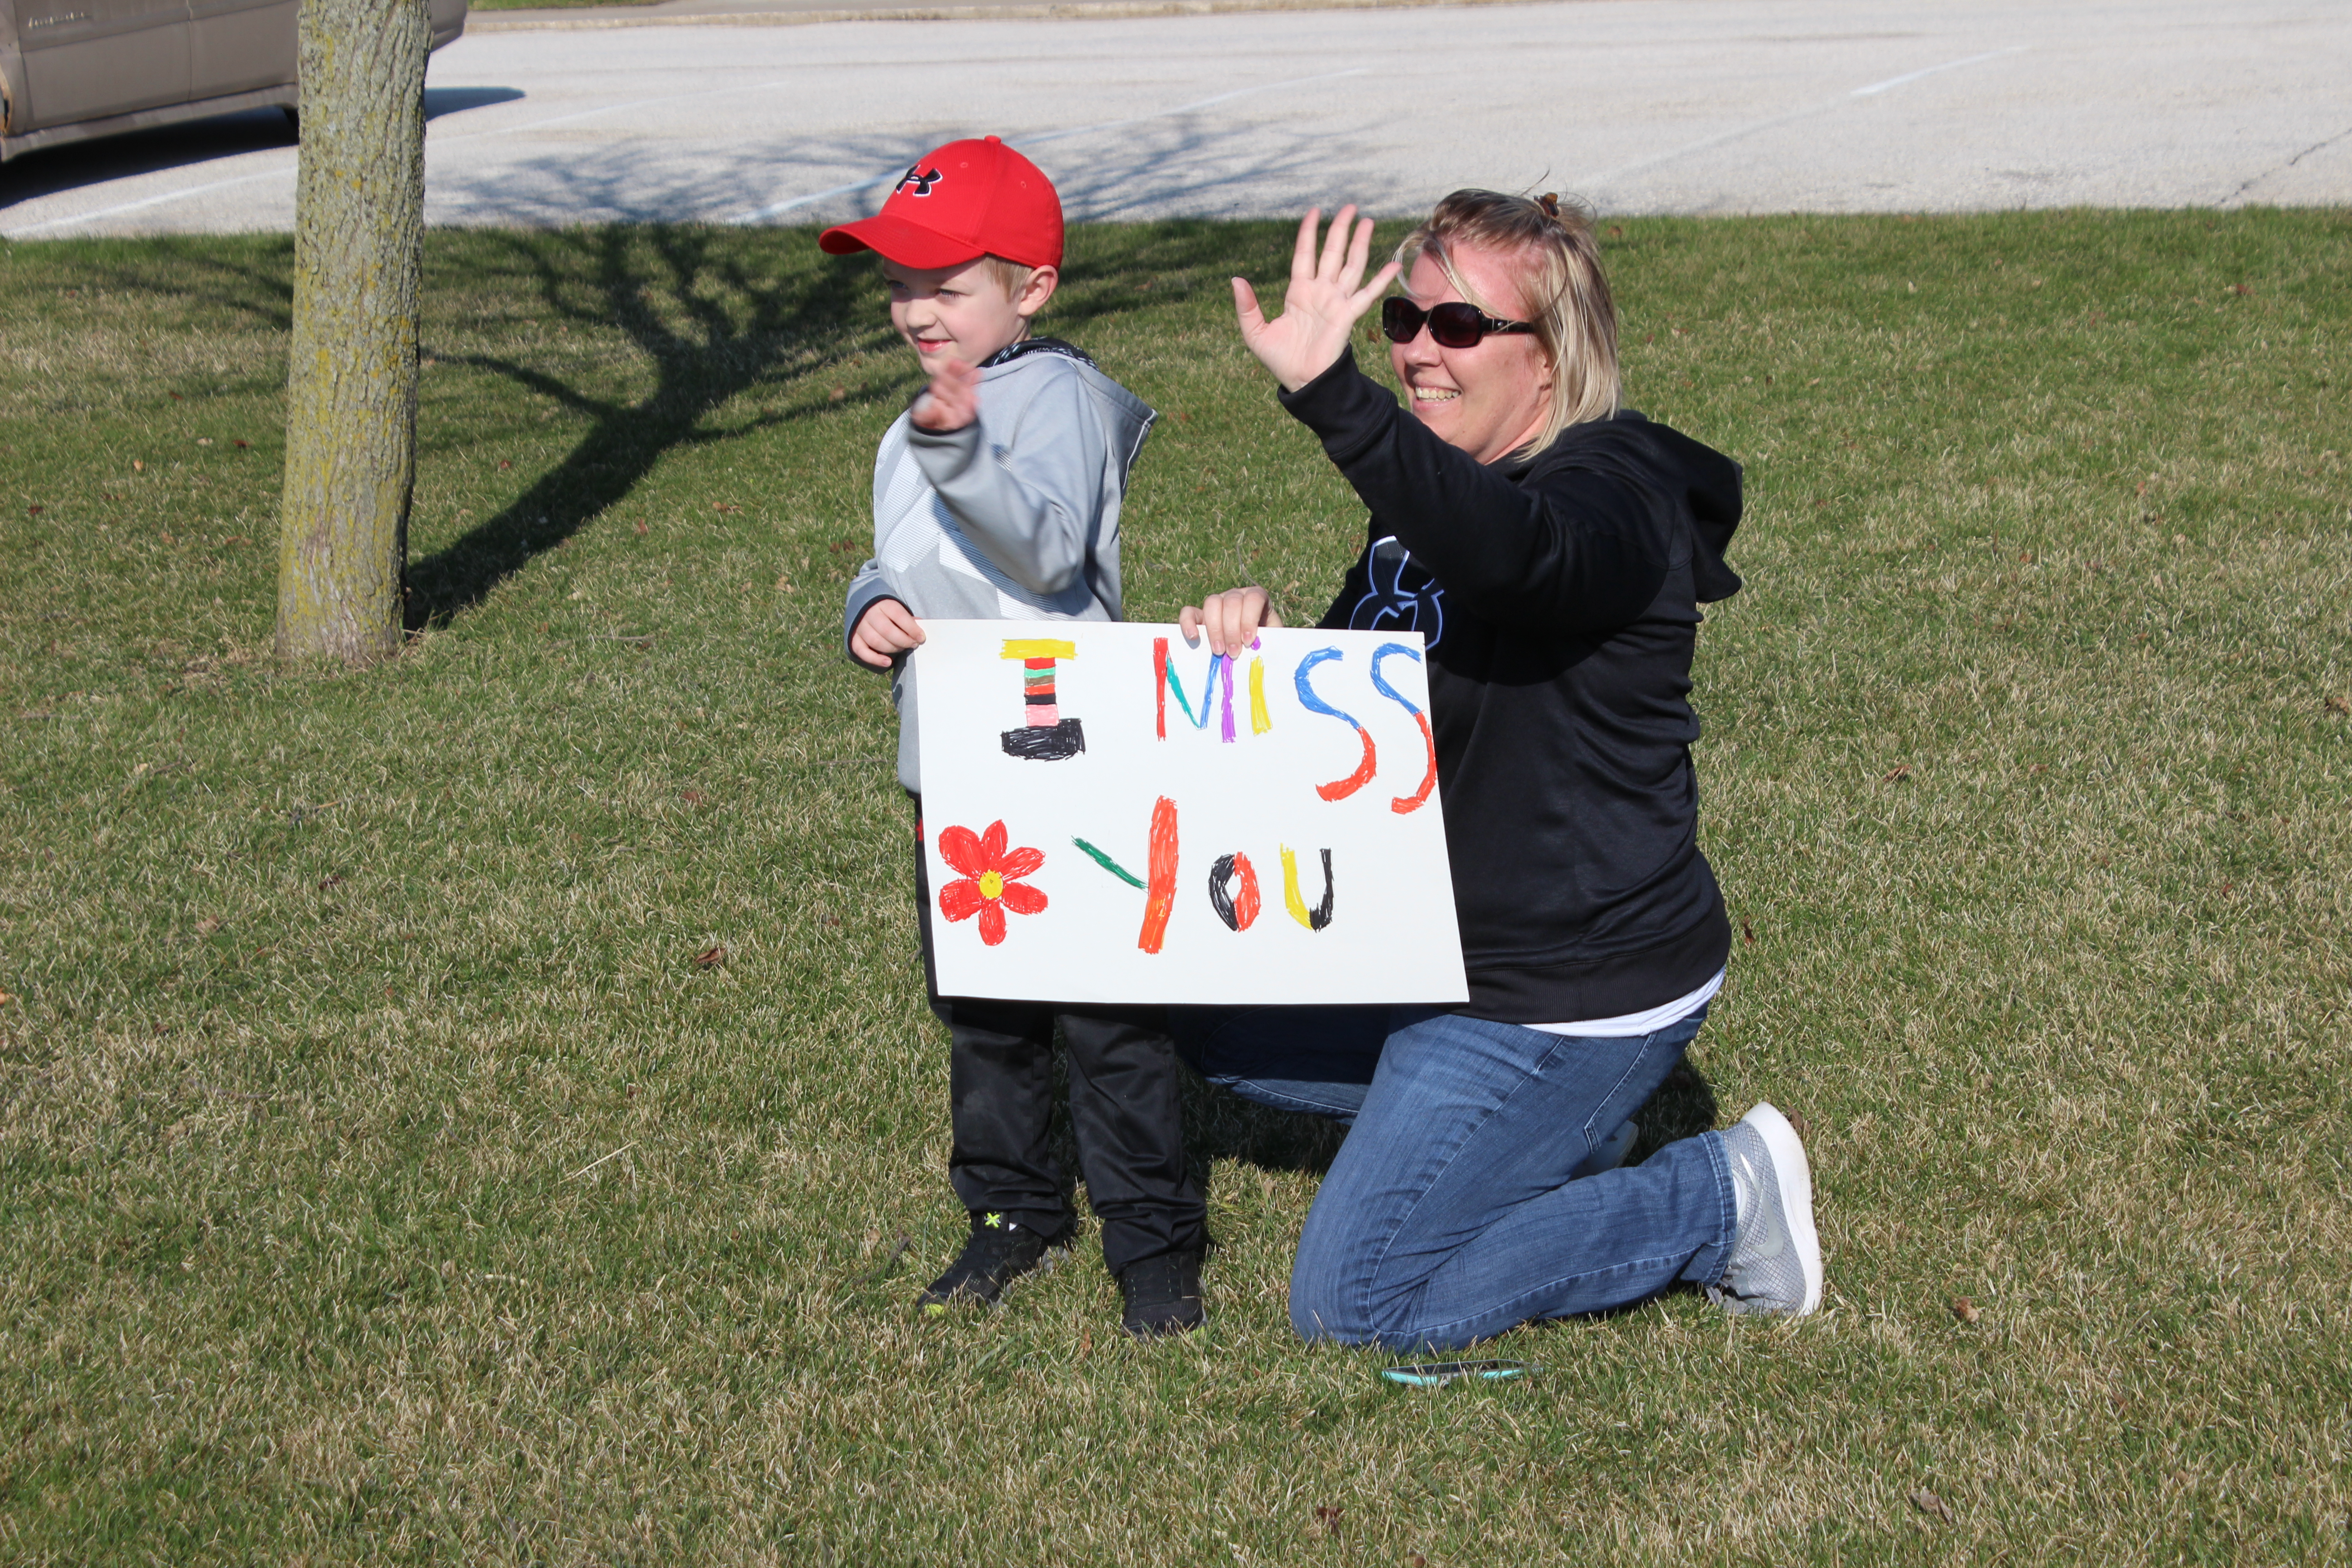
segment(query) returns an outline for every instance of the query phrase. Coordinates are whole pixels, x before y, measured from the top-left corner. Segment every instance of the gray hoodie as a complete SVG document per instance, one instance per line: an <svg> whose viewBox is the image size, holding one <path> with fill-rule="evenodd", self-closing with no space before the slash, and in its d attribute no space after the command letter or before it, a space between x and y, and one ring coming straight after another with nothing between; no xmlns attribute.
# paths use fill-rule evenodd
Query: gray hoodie
<svg viewBox="0 0 2352 1568"><path fill-rule="evenodd" d="M916 428L903 413L886 433L877 455L874 482L875 552L847 589L844 644L865 611L880 599L897 598L919 618L1115 621L1121 612L1118 524L1127 476L1156 415L1075 348L1053 339L1031 339L1008 348L983 366L975 422L957 431L936 433ZM892 696L900 716L898 774L904 788L918 793L915 692L903 657L892 670Z"/></svg>

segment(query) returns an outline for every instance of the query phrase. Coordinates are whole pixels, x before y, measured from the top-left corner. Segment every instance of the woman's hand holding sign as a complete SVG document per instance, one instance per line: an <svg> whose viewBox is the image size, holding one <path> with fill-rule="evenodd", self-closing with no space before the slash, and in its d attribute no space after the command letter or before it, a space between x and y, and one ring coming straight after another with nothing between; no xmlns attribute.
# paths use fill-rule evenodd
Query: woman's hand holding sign
<svg viewBox="0 0 2352 1568"><path fill-rule="evenodd" d="M1179 627L1189 644L1206 635L1212 654L1234 655L1249 647L1261 627L1280 627L1284 622L1271 606L1266 590L1253 584L1208 596L1200 606L1186 605L1180 613Z"/></svg>

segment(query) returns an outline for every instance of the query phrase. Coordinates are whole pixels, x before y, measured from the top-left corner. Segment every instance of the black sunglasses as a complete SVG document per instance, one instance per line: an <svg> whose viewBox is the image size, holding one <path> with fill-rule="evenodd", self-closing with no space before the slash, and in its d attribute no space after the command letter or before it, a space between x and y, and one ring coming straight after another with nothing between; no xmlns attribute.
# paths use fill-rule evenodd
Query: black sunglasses
<svg viewBox="0 0 2352 1568"><path fill-rule="evenodd" d="M1475 347L1486 335L1534 332L1533 323L1503 320L1486 316L1467 302L1449 301L1424 310L1406 299L1392 296L1382 302L1381 328L1390 340L1402 345L1415 340L1425 322L1435 343L1451 350Z"/></svg>

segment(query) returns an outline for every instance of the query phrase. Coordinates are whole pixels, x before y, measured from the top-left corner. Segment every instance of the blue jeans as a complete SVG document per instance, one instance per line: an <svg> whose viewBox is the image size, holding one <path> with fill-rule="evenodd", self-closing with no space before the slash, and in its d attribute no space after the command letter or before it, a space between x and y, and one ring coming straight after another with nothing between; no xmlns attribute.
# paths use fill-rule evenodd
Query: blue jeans
<svg viewBox="0 0 2352 1568"><path fill-rule="evenodd" d="M1734 1192L1718 1134L1710 1132L1666 1145L1640 1165L1579 1178L1574 1173L1596 1146L1651 1098L1698 1031L1705 1010L1646 1037L1567 1037L1450 1014L1396 1013L1381 1029L1376 1010L1265 1009L1175 1018L1181 1051L1213 1081L1276 1108L1321 1113L1353 1124L1305 1222L1289 1292L1293 1328L1303 1337L1411 1351L1456 1349L1528 1321L1608 1310L1648 1299L1678 1279L1705 1285L1719 1279L1735 1236Z"/></svg>

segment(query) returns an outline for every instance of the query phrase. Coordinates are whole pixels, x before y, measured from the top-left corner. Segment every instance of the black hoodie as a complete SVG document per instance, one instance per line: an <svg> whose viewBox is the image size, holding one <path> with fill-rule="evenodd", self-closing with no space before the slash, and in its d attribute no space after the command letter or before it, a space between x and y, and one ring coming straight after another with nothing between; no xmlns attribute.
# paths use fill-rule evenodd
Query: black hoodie
<svg viewBox="0 0 2352 1568"><path fill-rule="evenodd" d="M1631 411L1570 427L1534 458L1484 465L1438 439L1357 368L1351 354L1281 402L1309 428L1371 511L1367 544L1321 626L1420 630L1428 643L1433 718L1454 893L1474 1016L1525 1024L1596 1019L1649 1009L1698 988L1727 962L1730 932L1721 894L1696 841L1697 784L1688 749L1700 729L1687 700L1699 603L1728 597L1741 584L1722 557L1740 517L1740 467L1727 457Z"/></svg>

